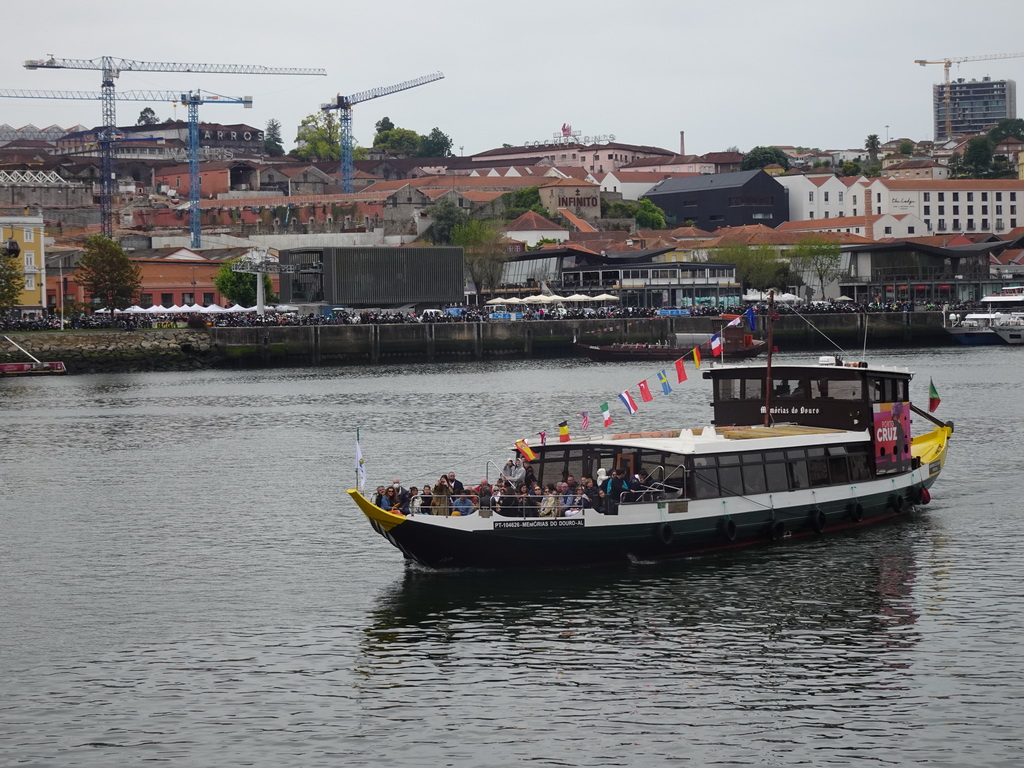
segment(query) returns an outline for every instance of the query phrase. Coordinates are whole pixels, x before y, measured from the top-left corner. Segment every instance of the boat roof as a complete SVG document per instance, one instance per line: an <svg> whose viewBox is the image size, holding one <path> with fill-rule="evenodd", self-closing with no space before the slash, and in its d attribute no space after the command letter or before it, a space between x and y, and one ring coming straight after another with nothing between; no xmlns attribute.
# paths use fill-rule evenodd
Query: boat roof
<svg viewBox="0 0 1024 768"><path fill-rule="evenodd" d="M846 361L833 355L823 355L818 358L817 362L792 363L786 362L773 362L772 367L773 374L777 371L784 371L789 374L794 369L803 369L817 371L832 369L837 370L852 370L893 374L913 375L912 371L907 367L874 365L861 361ZM717 372L737 370L755 370L763 373L766 367L764 363L756 364L722 364L711 361L711 368L705 372L705 377L709 378Z"/></svg>
<svg viewBox="0 0 1024 768"><path fill-rule="evenodd" d="M589 447L606 446L619 450L626 447L683 454L707 454L726 453L742 450L794 448L804 446L820 446L854 442L866 442L870 440L869 432L807 426L787 423L780 423L767 427L754 425L748 426L707 427L651 432L623 433L575 437L571 443L560 444L556 447L585 446Z"/></svg>

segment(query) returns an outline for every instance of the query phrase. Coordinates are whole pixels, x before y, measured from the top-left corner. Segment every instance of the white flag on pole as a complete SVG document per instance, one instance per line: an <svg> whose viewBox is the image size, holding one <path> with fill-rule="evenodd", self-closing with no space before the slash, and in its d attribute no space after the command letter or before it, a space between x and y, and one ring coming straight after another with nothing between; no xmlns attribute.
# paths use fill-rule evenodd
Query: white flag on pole
<svg viewBox="0 0 1024 768"><path fill-rule="evenodd" d="M359 431L357 428L357 433L355 451L357 480L358 490L362 490L365 484L366 478L366 472L364 464L364 460L359 439Z"/></svg>

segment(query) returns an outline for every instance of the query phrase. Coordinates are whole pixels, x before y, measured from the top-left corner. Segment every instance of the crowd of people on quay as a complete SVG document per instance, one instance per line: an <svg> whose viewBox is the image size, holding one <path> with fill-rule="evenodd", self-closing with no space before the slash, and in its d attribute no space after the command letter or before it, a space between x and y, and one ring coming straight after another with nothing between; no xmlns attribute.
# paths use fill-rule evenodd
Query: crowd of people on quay
<svg viewBox="0 0 1024 768"><path fill-rule="evenodd" d="M643 469L628 477L624 469L613 469L610 474L603 468L598 470L595 477L576 478L569 474L562 482L540 485L530 463L517 459L509 461L493 484L485 478L476 484L466 484L459 480L454 471L441 475L437 481L405 488L398 478L394 478L391 485L378 486L371 498L374 504L382 509L404 515L425 514L447 516L464 516L478 514L483 517L494 515L510 517L570 517L582 514L583 510L590 509L603 514L618 514L618 503L643 500L654 493Z"/></svg>
<svg viewBox="0 0 1024 768"><path fill-rule="evenodd" d="M422 312L375 309L339 309L326 314L271 311L261 315L254 311L197 316L195 322L223 327L234 327L430 323L467 323L486 322L495 319L491 307L460 305ZM875 301L868 303L828 300L801 304L776 303L775 310L777 314L839 314L938 311L968 311L982 308L980 302L959 302L944 304L932 302L891 302ZM187 326L190 316L179 314L154 315L144 314L81 314L65 315L64 329L115 329L130 330ZM589 307L528 307L516 307L523 321L578 319L595 319L646 318L659 316L659 308L619 306ZM0 332L60 330L62 321L56 313L30 318L0 317ZM683 308L692 316L714 317L724 314L741 314L751 305L759 315L768 312L767 302L740 305L706 304Z"/></svg>

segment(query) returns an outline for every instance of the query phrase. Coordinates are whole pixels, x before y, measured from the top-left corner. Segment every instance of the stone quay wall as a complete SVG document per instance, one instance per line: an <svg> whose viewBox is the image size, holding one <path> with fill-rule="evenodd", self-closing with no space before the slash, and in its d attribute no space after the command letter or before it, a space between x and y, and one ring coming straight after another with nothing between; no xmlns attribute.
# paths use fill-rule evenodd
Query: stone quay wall
<svg viewBox="0 0 1024 768"><path fill-rule="evenodd" d="M5 334L40 360L62 360L70 372L189 370L213 367L261 367L339 365L389 362L570 356L578 343L601 345L619 342L675 343L677 334L710 334L721 328L722 319L699 317L660 317L525 322L441 323L378 325L270 326L259 327L120 331L72 331ZM813 326L798 316L783 315L775 323L775 345L784 350L835 350L824 334L851 353L863 347L866 333L868 348L903 346L933 346L954 343L943 329L941 313L899 313L810 315ZM0 338L0 362L26 361L23 354ZM756 334L763 337L765 318L760 317Z"/></svg>
<svg viewBox="0 0 1024 768"><path fill-rule="evenodd" d="M185 329L126 331L65 331L4 334L41 361L63 361L69 373L132 371L189 370L211 367L218 363L208 331ZM27 362L24 354L0 337L0 362Z"/></svg>

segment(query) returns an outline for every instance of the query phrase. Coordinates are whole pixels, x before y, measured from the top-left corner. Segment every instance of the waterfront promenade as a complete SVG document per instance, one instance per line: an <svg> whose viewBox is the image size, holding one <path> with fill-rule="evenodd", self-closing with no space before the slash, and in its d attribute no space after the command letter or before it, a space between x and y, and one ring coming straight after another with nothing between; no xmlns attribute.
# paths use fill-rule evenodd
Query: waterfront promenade
<svg viewBox="0 0 1024 768"><path fill-rule="evenodd" d="M79 331L18 333L6 334L41 360L63 360L71 372L131 370L184 370L223 366L254 367L349 365L442 360L573 356L576 342L598 345L620 342L659 343L674 342L676 334L710 334L720 329L725 321L714 317L655 317L461 323L434 323L229 327L124 331ZM782 350L835 350L829 339L847 350L861 350L866 338L868 348L951 344L951 337L943 330L941 312L893 312L862 314L783 315L775 322L775 344ZM11 346L0 342L0 362L20 361L26 358ZM758 317L758 336L763 334L764 317Z"/></svg>

